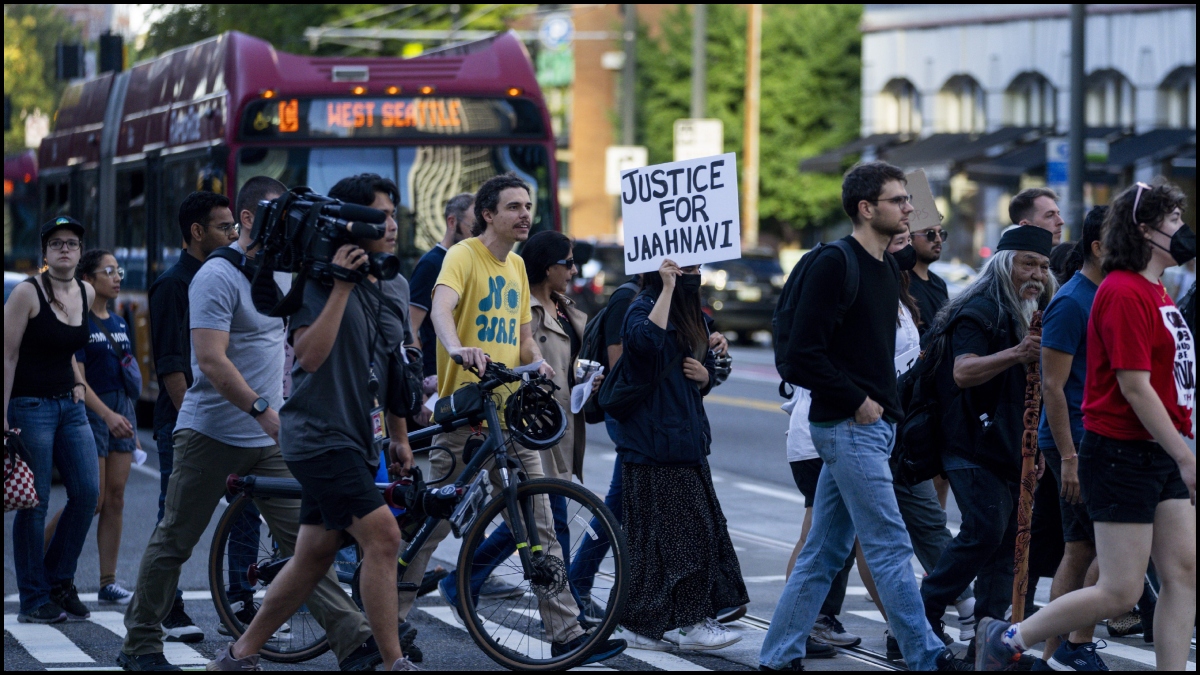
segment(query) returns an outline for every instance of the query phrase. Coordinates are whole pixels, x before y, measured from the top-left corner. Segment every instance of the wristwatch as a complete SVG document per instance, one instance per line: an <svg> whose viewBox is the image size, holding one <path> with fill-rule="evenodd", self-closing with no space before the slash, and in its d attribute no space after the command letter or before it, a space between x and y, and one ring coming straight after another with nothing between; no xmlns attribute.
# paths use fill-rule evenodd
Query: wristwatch
<svg viewBox="0 0 1200 675"><path fill-rule="evenodd" d="M270 406L268 400L262 397L258 397L252 404L248 412L252 417L256 418L267 410Z"/></svg>

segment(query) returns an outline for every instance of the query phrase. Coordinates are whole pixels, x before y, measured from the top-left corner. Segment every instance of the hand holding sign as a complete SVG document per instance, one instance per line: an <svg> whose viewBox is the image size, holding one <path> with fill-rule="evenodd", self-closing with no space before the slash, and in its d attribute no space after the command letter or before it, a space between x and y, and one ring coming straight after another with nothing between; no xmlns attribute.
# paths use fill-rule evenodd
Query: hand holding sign
<svg viewBox="0 0 1200 675"><path fill-rule="evenodd" d="M728 154L634 169L621 173L621 198L625 232L625 273L634 274L658 270L663 260L669 257L681 267L741 258L741 241L735 154Z"/></svg>

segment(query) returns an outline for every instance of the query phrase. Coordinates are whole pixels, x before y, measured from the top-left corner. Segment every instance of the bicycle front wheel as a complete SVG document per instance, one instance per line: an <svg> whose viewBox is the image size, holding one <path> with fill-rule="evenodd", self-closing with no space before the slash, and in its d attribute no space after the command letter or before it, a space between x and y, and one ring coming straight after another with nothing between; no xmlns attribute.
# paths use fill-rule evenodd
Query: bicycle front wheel
<svg viewBox="0 0 1200 675"><path fill-rule="evenodd" d="M244 633L272 579L286 560L270 533L266 523L252 506L253 500L243 494L228 506L218 524L210 551L209 566L209 582L217 615L226 630L220 631L236 640ZM305 604L300 607L263 647L260 653L263 658L280 663L295 663L312 659L331 649L324 630Z"/></svg>
<svg viewBox="0 0 1200 675"><path fill-rule="evenodd" d="M522 482L516 487L521 523L534 523L534 513L552 512L557 536L553 542L539 541L541 551L531 546L530 569L525 569L506 521L511 517L502 493L487 504L464 536L458 563L458 603L469 634L490 658L508 669L531 671L565 670L584 663L594 647L606 641L618 624L628 590L629 564L625 534L605 503L583 486L557 479L539 479ZM585 630L583 643L567 650L551 641L579 633L576 622ZM595 545L605 538L610 546Z"/></svg>

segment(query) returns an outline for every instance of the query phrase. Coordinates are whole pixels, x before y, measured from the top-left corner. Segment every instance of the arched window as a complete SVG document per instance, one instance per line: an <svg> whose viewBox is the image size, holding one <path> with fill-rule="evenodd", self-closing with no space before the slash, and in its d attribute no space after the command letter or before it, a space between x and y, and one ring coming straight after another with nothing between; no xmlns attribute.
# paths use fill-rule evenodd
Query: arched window
<svg viewBox="0 0 1200 675"><path fill-rule="evenodd" d="M973 77L966 75L958 75L949 79L938 94L938 114L936 120L935 130L942 133L977 133L985 131L986 125L985 99L983 89Z"/></svg>
<svg viewBox="0 0 1200 675"><path fill-rule="evenodd" d="M1057 91L1045 77L1035 72L1026 72L1017 76L1008 87L1005 94L1004 124L1008 126L1022 127L1055 128L1057 120Z"/></svg>
<svg viewBox="0 0 1200 675"><path fill-rule="evenodd" d="M1086 124L1091 127L1132 127L1134 123L1134 93L1132 85L1126 77L1116 70L1100 70L1089 75L1086 81Z"/></svg>
<svg viewBox="0 0 1200 675"><path fill-rule="evenodd" d="M875 133L892 133L915 134L921 131L922 123L920 95L914 85L908 79L895 79L888 82L877 98Z"/></svg>
<svg viewBox="0 0 1200 675"><path fill-rule="evenodd" d="M1177 69L1165 78L1159 89L1159 126L1169 128L1181 128L1196 129L1196 70L1194 66L1186 66Z"/></svg>

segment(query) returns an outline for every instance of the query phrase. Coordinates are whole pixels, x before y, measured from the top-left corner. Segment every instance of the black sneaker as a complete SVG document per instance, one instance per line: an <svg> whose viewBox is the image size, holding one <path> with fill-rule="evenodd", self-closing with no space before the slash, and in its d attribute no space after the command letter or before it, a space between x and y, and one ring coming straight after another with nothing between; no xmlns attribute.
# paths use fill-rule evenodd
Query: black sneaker
<svg viewBox="0 0 1200 675"><path fill-rule="evenodd" d="M759 670L762 671L804 671L805 669L802 663L802 659L796 658L783 667L778 669L774 669L760 663Z"/></svg>
<svg viewBox="0 0 1200 675"><path fill-rule="evenodd" d="M952 651L947 649L939 655L936 661L936 669L939 671L975 671L974 664L969 661L955 657Z"/></svg>
<svg viewBox="0 0 1200 675"><path fill-rule="evenodd" d="M837 650L832 645L810 636L806 641L806 654L805 658L813 659L814 658L835 658L837 654Z"/></svg>
<svg viewBox="0 0 1200 675"><path fill-rule="evenodd" d="M890 631L885 631L886 659L894 661L902 660L903 656L895 637L890 634Z"/></svg>
<svg viewBox="0 0 1200 675"><path fill-rule="evenodd" d="M382 663L382 658L374 637L369 637L363 644L339 663L340 670L348 672L374 670L376 666Z"/></svg>
<svg viewBox="0 0 1200 675"><path fill-rule="evenodd" d="M401 649L404 655L413 663L419 663L423 661L423 653L419 647L414 643L418 633L417 629L408 622L404 621L399 624L398 630Z"/></svg>
<svg viewBox="0 0 1200 675"><path fill-rule="evenodd" d="M198 628L185 611L182 599L177 597L174 602L169 613L162 623L165 641L175 642L194 643L203 641L205 636L202 630Z"/></svg>
<svg viewBox="0 0 1200 675"><path fill-rule="evenodd" d="M243 627L248 627L256 616L259 605L253 601L252 595L242 600L231 602L230 606L235 616ZM229 627L223 621L218 623L217 630L219 634L231 637L235 637ZM285 622L274 632L272 639L280 639L281 634L290 633L290 625Z"/></svg>
<svg viewBox="0 0 1200 675"><path fill-rule="evenodd" d="M116 660L117 664L125 671L181 671L181 668L168 662L162 653L156 653L133 656L120 652Z"/></svg>
<svg viewBox="0 0 1200 675"><path fill-rule="evenodd" d="M608 640L591 646L590 650L591 654L581 665L597 663L613 657L624 651L627 646L626 640ZM557 657L579 648L590 636L586 634L564 643L556 642L551 645L552 656Z"/></svg>
<svg viewBox="0 0 1200 675"><path fill-rule="evenodd" d="M51 624L64 622L68 619L66 613L58 604L51 600L30 612L26 613L19 613L17 618L19 623Z"/></svg>
<svg viewBox="0 0 1200 675"><path fill-rule="evenodd" d="M934 631L935 635L942 641L945 646L949 646L955 642L945 631L945 621L939 621L937 627Z"/></svg>
<svg viewBox="0 0 1200 675"><path fill-rule="evenodd" d="M79 598L75 585L71 582L67 582L51 589L50 596L52 601L62 608L66 615L66 621L86 621L90 616L90 612Z"/></svg>

